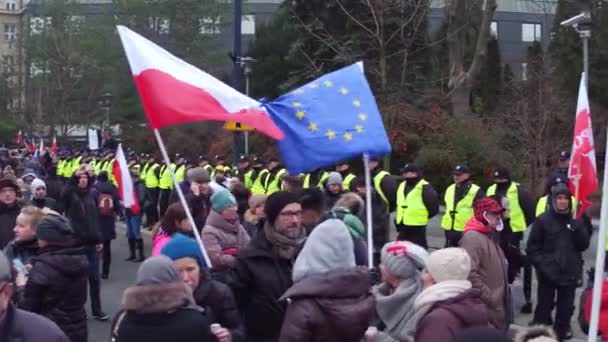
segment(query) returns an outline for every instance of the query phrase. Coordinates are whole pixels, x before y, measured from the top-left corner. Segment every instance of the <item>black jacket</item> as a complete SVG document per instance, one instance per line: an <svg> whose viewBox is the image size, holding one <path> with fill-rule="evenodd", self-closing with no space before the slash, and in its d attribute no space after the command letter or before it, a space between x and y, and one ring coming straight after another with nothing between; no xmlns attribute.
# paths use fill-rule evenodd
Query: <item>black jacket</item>
<svg viewBox="0 0 608 342"><path fill-rule="evenodd" d="M48 319L36 314L19 309L9 304L4 321L0 326L0 334L3 342L37 342L41 341L50 342L70 342L69 338L65 335L57 325Z"/></svg>
<svg viewBox="0 0 608 342"><path fill-rule="evenodd" d="M229 329L231 333L232 342L245 342L245 329L238 310L235 298L230 288L226 285L216 280L204 279L202 276L198 287L193 293L196 304L204 308L210 324L217 323L223 327Z"/></svg>
<svg viewBox="0 0 608 342"><path fill-rule="evenodd" d="M341 192L337 194L332 193L327 187L324 192L326 210L331 210L342 194L346 193L345 192Z"/></svg>
<svg viewBox="0 0 608 342"><path fill-rule="evenodd" d="M570 214L558 214L552 208L536 219L532 226L527 245L527 255L538 272L539 278L559 286L573 286L577 284L582 276L583 265L582 252L588 248L592 227L591 222L585 214L579 220L573 220Z"/></svg>
<svg viewBox="0 0 608 342"><path fill-rule="evenodd" d="M4 249L4 248L9 242L13 240L14 236L14 232L13 230L15 226L17 216L18 216L22 208L16 203L13 207L8 207L2 203L0 203L0 249Z"/></svg>
<svg viewBox="0 0 608 342"><path fill-rule="evenodd" d="M70 338L72 342L87 342L87 319L84 307L87 299L87 276L88 262L82 248L63 248L50 246L40 250L40 255L32 259L32 268L18 307L44 316L56 323Z"/></svg>
<svg viewBox="0 0 608 342"><path fill-rule="evenodd" d="M3 251L8 260L12 262L12 260L17 258L21 260L24 265L31 264L32 260L38 253L39 249L38 244L36 239L32 241L18 242L14 240L7 245Z"/></svg>
<svg viewBox="0 0 608 342"><path fill-rule="evenodd" d="M120 211L120 199L117 188L109 181L98 181L95 185L92 192L98 206L98 199L97 199L100 194L104 194L111 195L114 207L113 210L113 215L109 216L110 215L106 216L99 214L99 227L101 232L102 238L105 241L112 240L116 238L115 224L117 215Z"/></svg>
<svg viewBox="0 0 608 342"><path fill-rule="evenodd" d="M58 205L56 200L52 198L47 196L46 198L40 199L32 198L28 204L36 207L42 209L46 207L48 208L59 212L61 210L59 206Z"/></svg>
<svg viewBox="0 0 608 342"><path fill-rule="evenodd" d="M47 187L47 197L49 197L57 201L61 201L61 195L64 185L63 186L63 181L58 178L60 177L54 176L49 176L45 182Z"/></svg>
<svg viewBox="0 0 608 342"><path fill-rule="evenodd" d="M93 193L89 188L85 189L81 189L73 185L69 185L63 195L63 206L65 211L65 215L69 220L71 226L80 242L88 245L101 243L103 241L99 224L99 219L97 203Z"/></svg>
<svg viewBox="0 0 608 342"><path fill-rule="evenodd" d="M265 236L262 229L244 250L239 252L234 270L235 279L231 286L236 297L240 311L244 318L247 333L248 341L255 342L278 341L281 328L286 309L286 303L277 301L292 284L292 262L274 255L272 246Z"/></svg>

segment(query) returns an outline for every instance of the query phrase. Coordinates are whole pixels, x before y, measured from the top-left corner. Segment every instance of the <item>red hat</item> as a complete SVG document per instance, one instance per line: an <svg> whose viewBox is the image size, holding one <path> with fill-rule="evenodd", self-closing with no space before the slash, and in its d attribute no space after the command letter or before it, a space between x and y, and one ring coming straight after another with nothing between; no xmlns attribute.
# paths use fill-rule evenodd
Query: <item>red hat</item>
<svg viewBox="0 0 608 342"><path fill-rule="evenodd" d="M484 212L501 213L505 211L505 210L495 199L491 198L484 198L475 202L473 207L474 211L474 215L476 219L482 222L485 221L483 216Z"/></svg>

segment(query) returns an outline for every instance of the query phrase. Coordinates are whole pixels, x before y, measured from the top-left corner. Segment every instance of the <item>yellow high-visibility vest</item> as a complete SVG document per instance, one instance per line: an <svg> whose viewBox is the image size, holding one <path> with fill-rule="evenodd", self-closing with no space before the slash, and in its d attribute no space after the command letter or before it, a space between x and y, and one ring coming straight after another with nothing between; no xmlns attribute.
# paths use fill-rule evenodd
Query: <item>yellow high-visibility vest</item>
<svg viewBox="0 0 608 342"><path fill-rule="evenodd" d="M356 175L351 173L350 173L344 178L343 183L343 189L349 192L352 181L356 178Z"/></svg>
<svg viewBox="0 0 608 342"><path fill-rule="evenodd" d="M387 197L382 190L381 185L381 183L384 178L385 177L390 175L390 173L386 171L382 170L377 175L373 177L373 180L374 188L386 204L388 209L389 206L390 208L389 202Z"/></svg>
<svg viewBox="0 0 608 342"><path fill-rule="evenodd" d="M159 183L159 188L165 190L169 190L173 188L173 183L171 177L170 171L166 166L161 172ZM172 170L176 171L175 170L176 165L173 163L170 164Z"/></svg>
<svg viewBox="0 0 608 342"><path fill-rule="evenodd" d="M183 182L185 178L186 169L185 165L181 165L176 169L175 173L176 181L179 182Z"/></svg>
<svg viewBox="0 0 608 342"><path fill-rule="evenodd" d="M511 230L514 232L523 232L527 228L525 217L523 210L520 205L519 201L519 197L518 188L519 184L515 182L512 182L507 191L506 196L509 201L510 222ZM496 194L497 185L495 184L488 188L487 192L487 196L492 196Z"/></svg>
<svg viewBox="0 0 608 342"><path fill-rule="evenodd" d="M321 175L321 176L316 185L317 188L322 189L325 187L323 185L329 176L329 173L324 171ZM303 188L308 190L311 186L311 179L312 175L310 174L306 174L303 183Z"/></svg>
<svg viewBox="0 0 608 342"><path fill-rule="evenodd" d="M467 221L474 216L473 205L476 195L480 188L472 183L466 195L454 206L456 185L452 184L446 191L444 199L446 206L446 210L441 223L442 229L449 230L464 231L464 227Z"/></svg>
<svg viewBox="0 0 608 342"><path fill-rule="evenodd" d="M254 182L254 183L251 190L253 194L266 194L266 185L267 181L263 183L262 179L268 174L269 174L269 170L265 169L262 169Z"/></svg>
<svg viewBox="0 0 608 342"><path fill-rule="evenodd" d="M406 181L403 181L399 186L397 190L396 209L396 217L395 222L397 225L416 226L425 226L429 220L429 213L423 201L423 187L429 183L424 180L420 180L406 196L405 193Z"/></svg>
<svg viewBox="0 0 608 342"><path fill-rule="evenodd" d="M145 178L145 187L150 189L154 189L158 187L159 185L159 178L156 174L156 170L160 165L156 163L155 163L149 167L146 173Z"/></svg>
<svg viewBox="0 0 608 342"><path fill-rule="evenodd" d="M281 180L283 176L287 173L287 169L282 169L277 172L277 173L273 179L270 183L267 188L266 195L270 195L281 190Z"/></svg>
<svg viewBox="0 0 608 342"><path fill-rule="evenodd" d="M535 212L535 216L538 217L544 213L548 207L548 195L545 195L539 199L537 203ZM573 195L571 198L571 205L573 212L574 210L574 205L576 201L575 197Z"/></svg>
<svg viewBox="0 0 608 342"><path fill-rule="evenodd" d="M249 169L244 175L243 177L243 181L244 185L247 189L251 189L253 186L253 177L254 171L253 169Z"/></svg>
<svg viewBox="0 0 608 342"><path fill-rule="evenodd" d="M145 182L145 179L147 175L148 168L149 168L151 164L150 163L146 163L140 173L139 178L140 180Z"/></svg>

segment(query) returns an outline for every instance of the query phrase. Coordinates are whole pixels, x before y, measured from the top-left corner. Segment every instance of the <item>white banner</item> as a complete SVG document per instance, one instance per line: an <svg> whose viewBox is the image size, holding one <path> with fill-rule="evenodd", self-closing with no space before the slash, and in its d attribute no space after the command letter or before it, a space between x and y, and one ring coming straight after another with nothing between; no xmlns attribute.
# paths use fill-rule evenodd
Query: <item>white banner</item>
<svg viewBox="0 0 608 342"><path fill-rule="evenodd" d="M96 129L89 129L88 132L88 145L90 150L98 150L99 148L99 141Z"/></svg>

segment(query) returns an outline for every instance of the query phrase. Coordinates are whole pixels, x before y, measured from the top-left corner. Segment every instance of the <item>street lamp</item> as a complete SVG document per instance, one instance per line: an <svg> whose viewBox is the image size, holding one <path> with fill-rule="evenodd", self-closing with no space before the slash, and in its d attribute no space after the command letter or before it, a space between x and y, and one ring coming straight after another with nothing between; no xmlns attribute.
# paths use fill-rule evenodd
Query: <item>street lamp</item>
<svg viewBox="0 0 608 342"><path fill-rule="evenodd" d="M583 44L583 67L585 78L585 84L588 92L588 83L589 75L588 71L589 66L588 47L588 42L591 36L591 28L592 22L591 15L589 11L585 11L577 15L561 22L561 26L568 27L572 27L578 32Z"/></svg>
<svg viewBox="0 0 608 342"><path fill-rule="evenodd" d="M110 92L106 92L99 97L99 101L98 102L104 114L104 119L102 127L103 127L108 130L109 130L110 124L110 112L112 101L113 96Z"/></svg>
<svg viewBox="0 0 608 342"><path fill-rule="evenodd" d="M250 94L250 79L253 69L251 64L257 61L250 57L244 56L246 57L238 57L238 63L243 71L245 78L245 91L247 96L251 95ZM245 155L249 155L249 132L245 131L244 135L245 145Z"/></svg>

